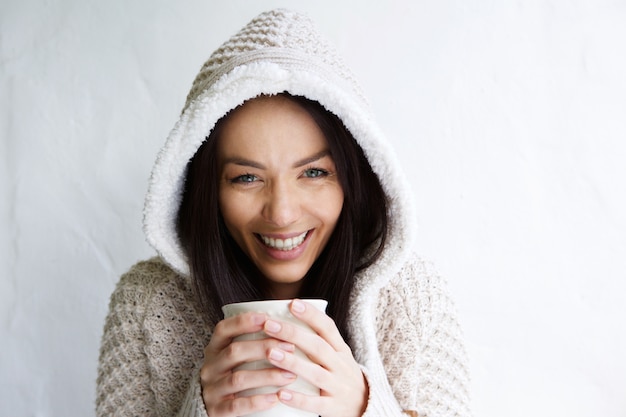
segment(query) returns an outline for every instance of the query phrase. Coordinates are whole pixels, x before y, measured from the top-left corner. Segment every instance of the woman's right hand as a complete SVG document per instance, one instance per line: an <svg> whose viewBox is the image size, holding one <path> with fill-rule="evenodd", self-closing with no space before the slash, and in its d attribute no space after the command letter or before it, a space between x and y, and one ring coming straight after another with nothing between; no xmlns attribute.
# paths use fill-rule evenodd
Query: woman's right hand
<svg viewBox="0 0 626 417"><path fill-rule="evenodd" d="M203 400L209 417L222 417L241 416L271 408L279 402L276 394L267 394L244 397L238 395L241 391L266 386L284 386L294 382L296 375L277 368L272 368L260 370L233 370L238 366L248 362L266 359L271 350L276 348L292 353L295 349L294 345L270 338L261 340L233 341L235 337L245 334L262 331L267 318L264 314L254 313L246 313L222 320L216 326L211 339L204 351L204 360L200 373Z"/></svg>

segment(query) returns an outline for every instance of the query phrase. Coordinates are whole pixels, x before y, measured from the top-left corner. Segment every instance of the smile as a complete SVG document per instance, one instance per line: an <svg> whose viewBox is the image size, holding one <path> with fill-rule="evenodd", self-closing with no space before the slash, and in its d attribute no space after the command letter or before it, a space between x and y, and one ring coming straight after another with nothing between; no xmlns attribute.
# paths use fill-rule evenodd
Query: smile
<svg viewBox="0 0 626 417"><path fill-rule="evenodd" d="M258 235L263 243L267 246L273 249L284 251L288 251L292 250L296 248L302 244L306 238L308 231L307 231L299 235L286 239L274 238L262 235Z"/></svg>

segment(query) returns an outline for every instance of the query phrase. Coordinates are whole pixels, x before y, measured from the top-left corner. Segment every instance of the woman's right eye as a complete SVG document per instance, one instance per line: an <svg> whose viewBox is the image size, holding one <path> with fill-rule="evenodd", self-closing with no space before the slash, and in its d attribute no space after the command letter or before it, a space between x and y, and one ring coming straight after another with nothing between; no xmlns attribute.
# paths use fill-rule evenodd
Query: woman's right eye
<svg viewBox="0 0 626 417"><path fill-rule="evenodd" d="M251 174L245 174L234 178L230 181L233 183L241 183L245 184L254 182L258 179L255 175Z"/></svg>

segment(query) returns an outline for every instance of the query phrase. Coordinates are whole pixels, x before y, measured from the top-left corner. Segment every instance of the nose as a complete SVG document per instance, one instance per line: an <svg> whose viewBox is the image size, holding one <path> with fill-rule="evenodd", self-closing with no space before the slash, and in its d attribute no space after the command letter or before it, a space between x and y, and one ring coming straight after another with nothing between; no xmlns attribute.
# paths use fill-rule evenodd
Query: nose
<svg viewBox="0 0 626 417"><path fill-rule="evenodd" d="M293 223L299 218L301 213L300 208L300 203L297 191L284 181L275 182L266 189L266 201L263 210L263 216L266 221L278 227L283 227L288 226Z"/></svg>

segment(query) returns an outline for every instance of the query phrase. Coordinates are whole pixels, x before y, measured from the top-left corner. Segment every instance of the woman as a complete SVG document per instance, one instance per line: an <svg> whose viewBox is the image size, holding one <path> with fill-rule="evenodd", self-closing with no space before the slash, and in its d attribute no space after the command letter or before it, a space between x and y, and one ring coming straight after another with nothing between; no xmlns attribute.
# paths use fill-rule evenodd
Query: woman
<svg viewBox="0 0 626 417"><path fill-rule="evenodd" d="M389 148L375 125L359 87L331 47L321 39L308 18L284 9L261 14L212 54L195 79L182 114L155 162L145 206L144 231L159 257L138 264L122 277L112 297L101 347L97 405L98 415L132 415L237 416L271 408L279 402L323 416L453 416L469 416L465 354L451 302L439 277L413 254L414 223L408 187ZM317 332L313 337L306 337L291 326L255 313L223 320L219 308L226 303L272 298L293 300L289 309ZM282 387L277 394L239 398L238 391L271 384L284 387L296 378L304 378L321 388L321 397L307 397ZM232 371L239 364L264 358L277 368L258 371ZM232 342L234 336L264 330L271 338L247 344ZM327 316L306 305L305 298L328 299ZM302 362L292 354L298 346L313 362Z"/></svg>

